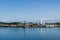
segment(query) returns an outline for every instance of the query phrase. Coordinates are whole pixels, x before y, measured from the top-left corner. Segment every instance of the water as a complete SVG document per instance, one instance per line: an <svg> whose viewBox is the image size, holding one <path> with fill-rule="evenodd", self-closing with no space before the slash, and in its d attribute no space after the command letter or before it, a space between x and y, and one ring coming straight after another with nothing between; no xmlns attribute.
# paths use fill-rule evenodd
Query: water
<svg viewBox="0 0 60 40"><path fill-rule="evenodd" d="M0 40L60 40L60 28L0 28Z"/></svg>

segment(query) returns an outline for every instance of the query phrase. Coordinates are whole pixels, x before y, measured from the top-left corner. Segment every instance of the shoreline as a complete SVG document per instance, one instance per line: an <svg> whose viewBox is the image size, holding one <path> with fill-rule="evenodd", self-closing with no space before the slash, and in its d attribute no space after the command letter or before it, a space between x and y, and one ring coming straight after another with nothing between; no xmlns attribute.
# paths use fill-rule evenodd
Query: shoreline
<svg viewBox="0 0 60 40"><path fill-rule="evenodd" d="M40 27L41 28L46 27L44 28L48 27L46 28L51 27L60 27L60 23L47 23L43 24L39 23L34 23L32 22L28 23L16 22L12 22L8 23L4 22L0 22L0 27L18 27L25 28L29 28L33 27L31 28Z"/></svg>

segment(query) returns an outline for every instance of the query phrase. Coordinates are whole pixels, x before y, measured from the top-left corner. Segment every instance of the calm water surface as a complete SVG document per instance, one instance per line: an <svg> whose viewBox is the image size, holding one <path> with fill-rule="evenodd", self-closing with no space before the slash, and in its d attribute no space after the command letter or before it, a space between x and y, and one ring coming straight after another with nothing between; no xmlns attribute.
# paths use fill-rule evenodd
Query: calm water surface
<svg viewBox="0 0 60 40"><path fill-rule="evenodd" d="M60 40L60 28L0 28L0 40Z"/></svg>

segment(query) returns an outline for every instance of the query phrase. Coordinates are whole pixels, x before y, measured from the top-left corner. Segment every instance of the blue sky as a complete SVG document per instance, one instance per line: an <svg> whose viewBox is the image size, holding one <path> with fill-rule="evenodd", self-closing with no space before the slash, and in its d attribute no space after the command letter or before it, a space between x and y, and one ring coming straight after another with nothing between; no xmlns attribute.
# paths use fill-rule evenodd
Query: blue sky
<svg viewBox="0 0 60 40"><path fill-rule="evenodd" d="M40 18L44 18L53 19L54 20L55 19L59 19L60 21L60 0L0 0L0 21L25 21L23 20L30 21L34 20L32 21L36 20L40 20Z"/></svg>

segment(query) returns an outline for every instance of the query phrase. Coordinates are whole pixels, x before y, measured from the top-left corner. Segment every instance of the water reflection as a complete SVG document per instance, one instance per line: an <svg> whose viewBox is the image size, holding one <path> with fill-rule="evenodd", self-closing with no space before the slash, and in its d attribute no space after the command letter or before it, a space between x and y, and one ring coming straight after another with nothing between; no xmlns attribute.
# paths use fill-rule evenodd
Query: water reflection
<svg viewBox="0 0 60 40"><path fill-rule="evenodd" d="M41 35L43 33L43 29L41 27Z"/></svg>
<svg viewBox="0 0 60 40"><path fill-rule="evenodd" d="M1 38L4 39L13 39L11 40L15 39L19 40L17 39L22 40L47 40L52 39L50 40L55 39L53 40L58 39L60 39L59 36L60 38L60 28L0 28L0 40Z"/></svg>
<svg viewBox="0 0 60 40"><path fill-rule="evenodd" d="M42 29L44 28L0 28L0 32L10 32L14 33L12 32L21 33L21 31L24 35L29 34L33 34L37 33L42 35L44 30Z"/></svg>

